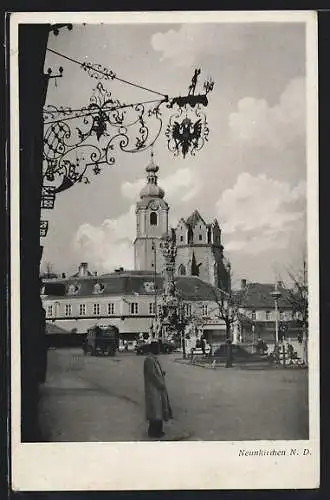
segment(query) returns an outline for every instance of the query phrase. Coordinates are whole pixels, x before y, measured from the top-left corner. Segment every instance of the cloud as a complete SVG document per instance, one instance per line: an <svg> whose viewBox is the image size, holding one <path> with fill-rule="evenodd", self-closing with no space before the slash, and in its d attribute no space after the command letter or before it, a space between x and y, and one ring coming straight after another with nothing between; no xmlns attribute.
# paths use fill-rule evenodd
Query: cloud
<svg viewBox="0 0 330 500"><path fill-rule="evenodd" d="M138 200L139 194L140 190L141 191L145 184L145 179L141 178L133 182L125 181L127 182L122 183L121 187L121 191L122 195L130 200Z"/></svg>
<svg viewBox="0 0 330 500"><path fill-rule="evenodd" d="M216 208L219 219L222 223L223 234L231 236L226 246L227 251L239 251L247 253L260 253L269 249L285 248L291 235L296 232L304 231L305 202L306 194L306 185L303 180L293 187L288 183L272 179L263 174L255 176L245 172L238 176L235 185L231 188L224 191L216 204Z"/></svg>
<svg viewBox="0 0 330 500"><path fill-rule="evenodd" d="M196 63L200 64L206 55L215 54L218 56L229 51L231 52L241 50L244 46L244 33L246 29L243 25L225 24L220 27L214 25L198 23L199 24L182 24L178 30L172 29L164 33L159 32L154 34L151 38L151 45L154 50L161 53L161 60L165 59L169 59L178 66L189 67ZM221 43L219 43L219 30L221 30Z"/></svg>
<svg viewBox="0 0 330 500"><path fill-rule="evenodd" d="M271 107L266 100L246 97L239 100L237 106L237 111L229 115L229 124L233 137L239 138L242 142L251 146L269 146L276 149L281 149L298 138L303 138L305 135L305 107L306 91L304 78L295 78L288 83L280 97L278 103Z"/></svg>
<svg viewBox="0 0 330 500"><path fill-rule="evenodd" d="M122 214L116 219L107 219L99 226L94 226L90 224L84 224L79 227L74 238L74 248L75 252L80 259L88 261L92 266L103 271L111 271L115 268L121 266L125 268L133 268L133 253L132 242L135 236L135 207L133 204L127 213Z"/></svg>
<svg viewBox="0 0 330 500"><path fill-rule="evenodd" d="M73 241L74 250L76 255L76 259L82 261L88 261L90 265L103 271L110 271L117 267L122 266L125 268L133 268L134 263L132 241L133 243L136 233L136 225L135 204L132 204L127 212L114 219L106 219L101 225L97 226L89 224L83 224L78 228ZM171 211L170 225L178 219L175 213L175 203L173 200L185 202L194 197L199 191L201 184L196 175L188 168L183 168L168 176L163 179L160 184L165 189L166 195L166 199L170 201ZM133 202L138 200L140 191L145 184L145 179L139 179L134 182L124 182L121 186L121 191L124 196Z"/></svg>
<svg viewBox="0 0 330 500"><path fill-rule="evenodd" d="M166 198L170 203L171 205L175 205L175 202L181 201L185 202L190 200L197 195L201 188L201 182L198 176L189 168L181 168L174 173L166 177L160 179L159 184L165 191ZM122 184L121 189L122 195L131 200L138 200L140 191L146 184L146 179L139 179L131 183L127 181Z"/></svg>

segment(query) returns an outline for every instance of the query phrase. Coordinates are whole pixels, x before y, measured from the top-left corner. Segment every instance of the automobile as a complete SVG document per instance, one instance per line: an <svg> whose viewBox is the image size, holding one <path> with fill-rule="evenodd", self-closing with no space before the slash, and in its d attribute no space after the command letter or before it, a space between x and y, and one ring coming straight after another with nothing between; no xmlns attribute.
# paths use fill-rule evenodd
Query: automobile
<svg viewBox="0 0 330 500"><path fill-rule="evenodd" d="M266 358L258 353L251 353L242 347L236 344L231 344L232 353L233 361L242 362L246 361L248 362L259 361ZM226 360L227 356L227 344L222 344L214 351L213 356L219 360Z"/></svg>
<svg viewBox="0 0 330 500"><path fill-rule="evenodd" d="M151 342L148 341L138 340L135 349L137 355L148 354L150 351ZM176 348L176 346L174 342L168 341L159 341L160 351L161 354L169 354L173 352Z"/></svg>
<svg viewBox="0 0 330 500"><path fill-rule="evenodd" d="M96 356L100 354L104 355L106 354L111 356L115 355L119 345L119 331L117 327L110 325L106 327L95 326L89 329L88 330L82 346L85 355L89 354L93 356Z"/></svg>
<svg viewBox="0 0 330 500"><path fill-rule="evenodd" d="M212 351L211 352L211 347L208 343L205 347L204 351L203 353L203 349L200 347L193 347L190 352L192 356L197 356L210 355Z"/></svg>

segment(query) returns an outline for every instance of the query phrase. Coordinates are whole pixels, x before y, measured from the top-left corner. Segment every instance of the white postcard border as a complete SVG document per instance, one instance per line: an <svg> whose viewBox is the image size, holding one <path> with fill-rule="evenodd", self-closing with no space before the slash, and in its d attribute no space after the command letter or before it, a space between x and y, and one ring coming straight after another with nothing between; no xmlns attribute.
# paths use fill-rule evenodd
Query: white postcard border
<svg viewBox="0 0 330 500"><path fill-rule="evenodd" d="M319 440L319 302L318 199L318 173L317 16L316 12L201 12L95 13L16 13L11 16L10 50L11 56L10 91L11 117L11 337L12 361L11 369L12 379L12 488L19 491L111 490L229 489L257 489L316 488L319 483L320 455ZM58 23L62 21L76 23L129 23L250 22L306 22L307 74L307 171L308 206L307 222L310 316L309 328L314 337L309 343L309 395L310 439L306 441L189 442L135 443L20 443L20 267L19 244L19 128L18 105L18 23ZM260 455L249 455L251 451Z"/></svg>

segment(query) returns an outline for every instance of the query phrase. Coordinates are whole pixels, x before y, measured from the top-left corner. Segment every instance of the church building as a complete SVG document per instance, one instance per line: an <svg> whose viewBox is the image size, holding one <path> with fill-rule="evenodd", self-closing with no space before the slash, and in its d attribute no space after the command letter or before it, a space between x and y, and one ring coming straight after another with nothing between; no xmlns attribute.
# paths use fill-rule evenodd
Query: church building
<svg viewBox="0 0 330 500"><path fill-rule="evenodd" d="M211 223L207 223L196 209L186 220L181 218L175 230L177 251L176 262L176 271L178 276L197 276L204 281L209 283L218 288L226 290L229 284L228 270L224 263L223 247L221 241L221 231L217 220L216 219Z"/></svg>
<svg viewBox="0 0 330 500"><path fill-rule="evenodd" d="M134 266L135 270L151 271L155 273L161 273L163 268L163 258L160 246L162 236L168 232L168 218L169 206L164 199L165 193L163 189L158 184L157 172L159 171L159 167L154 163L153 153L152 152L150 164L146 168L147 178L147 182L140 193L140 199L136 205L136 237L134 243Z"/></svg>
<svg viewBox="0 0 330 500"><path fill-rule="evenodd" d="M196 209L188 219L181 219L175 229L169 229L168 218L170 208L165 199L165 191L157 184L159 167L155 164L153 154L146 170L146 183L141 191L136 206L136 236L134 242L134 270L119 268L113 272L100 275L89 271L87 263L82 263L77 273L71 276L53 277L43 277L41 295L46 314L47 328L60 328L63 332L82 334L90 327L96 324L111 324L117 326L123 338L135 338L138 333L146 333L160 310L165 279L164 272L164 259L161 248L162 237L171 231L175 238L177 250L175 268L175 278L176 288L186 315L190 317L204 318L204 330L224 338L225 332L224 322L217 317L219 293L218 288L226 288L228 271L224 261L220 227L216 219L208 225Z"/></svg>
<svg viewBox="0 0 330 500"><path fill-rule="evenodd" d="M180 219L177 226L174 230L177 250L175 271L178 276L195 276L208 283L218 288L227 289L229 285L228 270L224 262L223 247L221 240L221 230L216 219L211 223L207 223L196 209L187 219ZM155 163L152 153L150 164L146 167L147 181L140 194L140 198L136 206L136 237L134 243L134 256L135 270L162 273L164 264L160 244L162 236L169 232L168 217L170 208L165 199L165 192L158 184L158 175L159 168Z"/></svg>

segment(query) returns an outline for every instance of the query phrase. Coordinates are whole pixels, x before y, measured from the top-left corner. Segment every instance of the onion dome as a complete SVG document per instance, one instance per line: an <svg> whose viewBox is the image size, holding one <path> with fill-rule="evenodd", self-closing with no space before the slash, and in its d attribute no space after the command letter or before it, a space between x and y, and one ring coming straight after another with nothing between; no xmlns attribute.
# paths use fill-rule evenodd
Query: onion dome
<svg viewBox="0 0 330 500"><path fill-rule="evenodd" d="M154 163L154 156L152 151L151 156L151 160L149 164L146 168L147 178L147 184L143 188L140 193L140 198L142 199L147 197L158 198L164 198L165 194L164 190L157 184L158 179L157 172L159 171L159 167Z"/></svg>

